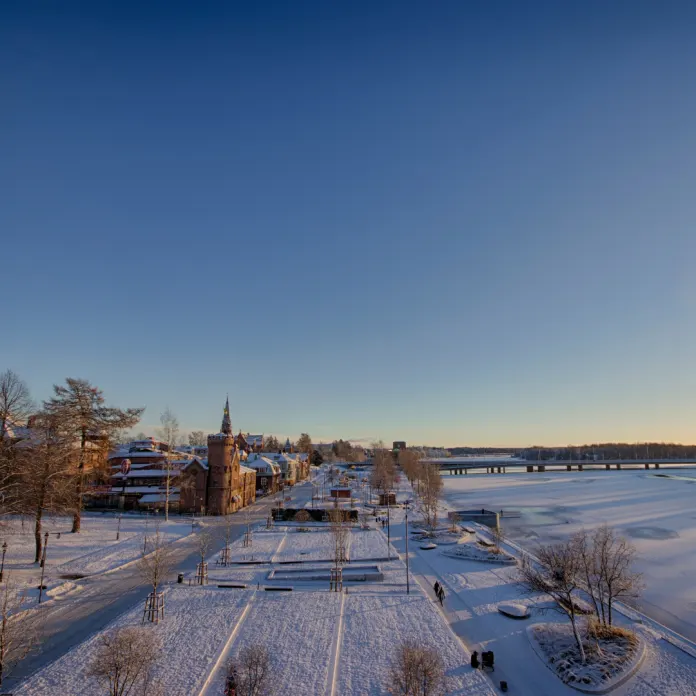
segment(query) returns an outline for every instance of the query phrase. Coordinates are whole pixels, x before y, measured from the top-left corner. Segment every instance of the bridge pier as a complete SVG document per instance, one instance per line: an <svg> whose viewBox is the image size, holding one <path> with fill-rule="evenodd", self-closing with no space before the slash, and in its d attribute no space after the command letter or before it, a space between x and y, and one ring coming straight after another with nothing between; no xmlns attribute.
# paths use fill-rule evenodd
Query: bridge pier
<svg viewBox="0 0 696 696"><path fill-rule="evenodd" d="M546 468L544 465L539 465L538 468L538 472L541 472L539 473L545 472Z"/></svg>
<svg viewBox="0 0 696 696"><path fill-rule="evenodd" d="M568 471L572 471L572 466L568 464L566 466L566 470Z"/></svg>
<svg viewBox="0 0 696 696"><path fill-rule="evenodd" d="M618 462L616 466L617 470L621 470L622 469L622 465L619 463Z"/></svg>
<svg viewBox="0 0 696 696"><path fill-rule="evenodd" d="M660 468L660 464L659 463L655 463L654 466L657 470L658 469Z"/></svg>
<svg viewBox="0 0 696 696"><path fill-rule="evenodd" d="M649 469L650 468L649 463L646 462L644 466L645 466L645 469Z"/></svg>
<svg viewBox="0 0 696 696"><path fill-rule="evenodd" d="M534 466L532 465L527 465L527 472L529 473L533 473L534 471Z"/></svg>
<svg viewBox="0 0 696 696"><path fill-rule="evenodd" d="M584 465L582 464L578 464L578 471L583 471L584 469Z"/></svg>
<svg viewBox="0 0 696 696"><path fill-rule="evenodd" d="M610 464L606 464L605 466L606 470L610 470Z"/></svg>

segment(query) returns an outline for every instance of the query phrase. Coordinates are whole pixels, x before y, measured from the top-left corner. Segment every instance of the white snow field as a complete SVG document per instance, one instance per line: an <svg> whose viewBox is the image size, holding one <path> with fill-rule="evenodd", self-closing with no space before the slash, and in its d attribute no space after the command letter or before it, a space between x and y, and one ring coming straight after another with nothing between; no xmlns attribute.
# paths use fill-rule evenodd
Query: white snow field
<svg viewBox="0 0 696 696"><path fill-rule="evenodd" d="M222 568L210 559L208 587L172 586L167 590L167 618L152 630L161 633L165 645L159 670L167 694L220 695L228 661L246 645L261 643L269 650L279 693L327 696L387 696L389 667L401 639L416 636L441 652L449 680L448 694L487 696L495 694L502 679L517 696L561 696L579 693L559 679L536 653L527 635L527 628L538 623L566 623L544 596L524 596L516 582L516 568L447 556L450 544L426 552L413 543L409 544L410 594L406 593L404 510L393 508L391 535L395 556L391 561L378 560L387 550L386 531L379 526L368 532L355 528L351 533L347 571L360 565L378 566L384 580L345 583L343 593L329 592L328 581L315 581L286 571L327 571L331 547L329 531L299 532L292 524L255 528L251 547L244 549L242 540L233 542L233 564ZM685 524L671 502L688 483L666 479L667 485L677 490L662 502L652 488L666 482L634 472L575 474L447 477L446 494L450 508L481 507L526 510L520 518L505 518L507 531L519 540L503 544L508 554L519 556L519 545L532 547L536 539L560 538L576 527L621 519L619 529L631 531L637 544L672 544L682 537L657 541L653 537L669 537L667 529L687 537L686 500L681 500ZM679 638L646 617L628 611L618 616L618 623L637 632L645 644L645 656L636 673L611 692L617 696L696 696L696 644ZM103 692L84 676L98 642L94 636L30 678L15 694L26 696L53 693L99 696ZM493 650L496 656L494 673L471 669L469 662L472 651ZM503 616L498 607L510 602L529 607L529 618L522 620ZM115 624L140 623L142 609L140 604L116 620ZM437 579L445 589L444 607L435 601L432 586ZM402 480L399 500L413 495ZM283 571L283 579L268 578L273 569ZM474 524L476 535L487 536L486 529ZM566 522L569 513L582 519ZM548 525L532 529L541 520Z"/></svg>
<svg viewBox="0 0 696 696"><path fill-rule="evenodd" d="M313 592L271 593L260 591L252 599L249 610L230 650L224 656L219 667L212 676L206 694L223 694L227 660L235 658L243 647L257 643L266 646L272 654L274 682L282 686L281 691L288 694L325 694L330 686L334 638L339 622L343 596L339 593Z"/></svg>
<svg viewBox="0 0 696 696"><path fill-rule="evenodd" d="M562 539L582 528L590 530L606 522L634 544L639 554L636 569L643 573L646 588L639 606L648 615L692 640L696 640L696 534L696 472L687 469L654 471L600 471L451 476L444 476L446 504L452 509L484 508L521 513L519 517L502 517L506 535L531 551L537 543Z"/></svg>
<svg viewBox="0 0 696 696"><path fill-rule="evenodd" d="M433 602L417 587L411 595L369 596L348 593L345 601L340 656L336 694L380 694L385 692L385 678L389 673L395 647L403 639L416 638L430 645L437 646L447 671L449 694L492 694L490 682L480 673L468 668L469 657L458 642L452 639L451 631Z"/></svg>
<svg viewBox="0 0 696 696"><path fill-rule="evenodd" d="M166 618L157 625L150 627L162 640L162 658L157 669L157 676L168 696L186 696L197 693L234 627L242 615L251 595L250 591L241 590L231 593L210 588L172 586L165 591ZM90 664L99 645L98 633L29 679L13 692L17 696L41 696L47 694L59 694L63 696L101 696L105 688L88 675ZM138 605L118 619L111 627L141 625L143 607Z"/></svg>
<svg viewBox="0 0 696 696"><path fill-rule="evenodd" d="M332 535L327 531L301 532L289 525L282 530L254 529L251 548L244 548L242 540L234 541L232 556L240 560L227 567L216 566L210 558L209 587L171 585L166 592L166 618L151 629L162 636L164 647L158 671L167 694L209 696L221 693L228 663L246 644L261 643L271 652L275 684L281 694L307 693L323 696L386 695L389 666L401 638L418 636L433 645L442 654L448 673L451 694L493 695L494 691L486 675L470 670L468 653L437 608L413 579L410 596L405 593L405 567L393 548L393 561L375 562L383 573L385 581L346 583L343 593L330 592L326 581L295 580L275 582L267 578L271 569L327 569ZM16 693L20 696L59 693L68 696L99 696L103 691L86 674L98 646L98 636L92 637L26 681ZM355 527L350 536L360 558L383 558L387 549L386 535L380 528L367 531ZM140 604L115 621L112 626L139 624L143 615ZM264 587L292 587L292 592L265 591ZM276 565L270 558L294 561L297 565ZM244 584L248 589L217 587L221 585ZM258 556L253 565L247 562L250 554Z"/></svg>
<svg viewBox="0 0 696 696"><path fill-rule="evenodd" d="M118 519L116 515L85 513L82 519L81 531L75 535L70 533L72 518L65 516L50 516L44 520L42 534L49 531L49 537L44 582L50 588L66 582L61 576L77 575L82 576L93 575L110 571L136 560L142 552L144 536L154 534L156 527L166 542L172 542L191 534L191 523L180 518L167 523L152 517L133 515L123 515L120 526L119 540L117 540ZM30 522L13 518L3 523L2 534L8 545L5 562L5 573L10 573L17 583L27 585L38 585L41 573L40 567L33 562L35 550L33 528Z"/></svg>

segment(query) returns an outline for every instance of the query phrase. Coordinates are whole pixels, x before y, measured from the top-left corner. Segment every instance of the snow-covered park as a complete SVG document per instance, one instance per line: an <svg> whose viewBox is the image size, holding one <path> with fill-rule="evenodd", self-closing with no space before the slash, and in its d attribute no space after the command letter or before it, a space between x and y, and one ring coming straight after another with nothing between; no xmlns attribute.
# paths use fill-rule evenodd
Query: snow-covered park
<svg viewBox="0 0 696 696"><path fill-rule="evenodd" d="M582 528L590 530L606 523L628 538L636 546L639 556L636 569L643 573L646 586L640 605L644 612L691 639L696 640L696 586L692 580L696 575L696 510L694 503L696 492L696 471L681 469L670 471L603 471L445 476L444 500L451 509L484 508L505 512L502 521L506 535L524 547L532 549L536 544L565 538Z"/></svg>
<svg viewBox="0 0 696 696"><path fill-rule="evenodd" d="M385 530L373 522L368 530L354 524L348 539L346 573L372 559L382 575L379 581L346 582L343 592L329 592L328 581L271 579L273 568L329 572L332 555L331 535L327 525L304 526L278 523L268 530L263 523L254 528L249 546L242 537L231 544L231 565L218 565L219 553L209 558L208 586L196 585L194 572L187 576L183 585L168 586L165 591L166 617L152 628L162 642L162 657L155 672L166 694L223 694L227 664L246 645L261 644L270 650L274 680L281 693L342 694L385 694L395 649L402 639L410 637L428 642L441 653L448 680L448 694L494 694L488 678L468 667L469 655L433 600L414 579L406 593L405 566L394 547L389 552ZM100 644L98 635L81 644L25 682L15 693L30 696L51 692L84 696L103 693L88 671ZM111 627L141 625L143 609L138 605L115 621ZM293 591L271 591L283 587Z"/></svg>
<svg viewBox="0 0 696 696"><path fill-rule="evenodd" d="M67 516L48 516L42 522L42 544L45 532L49 532L44 579L50 596L74 579L108 572L135 561L141 556L146 537L152 537L157 530L164 543L174 542L192 533L191 521L177 516L167 523L157 517L123 514L120 520L117 514L83 513L80 533L70 534L72 518ZM4 569L16 584L34 587L38 585L42 573L38 563L34 563L35 545L33 526L30 521L19 518L9 518L3 522L2 538L7 544Z"/></svg>
<svg viewBox="0 0 696 696"><path fill-rule="evenodd" d="M523 593L518 581L519 549L563 537L575 530L608 522L632 539L642 554L641 563L650 568L650 553L665 553L664 562L679 561L679 550L670 546L689 536L688 479L657 478L638 471L594 474L470 476L446 478L444 510L483 507L511 512L503 518L508 539L491 563L491 531L473 522L435 536L430 548L419 541L417 511L410 510L409 582L406 586L406 511L400 504L390 510L392 547L387 546L387 532L373 515L352 525L346 543L345 581L342 592L330 592L328 578L334 548L329 524L281 522L254 524L250 539L243 536L231 543L229 564L223 565L218 550L208 558L208 585L197 585L195 572L188 573L182 583L165 586L165 619L147 629L158 635L163 647L154 674L167 695L222 695L229 661L238 659L246 646L261 645L269 651L276 689L283 693L308 693L329 696L386 696L397 644L410 637L434 648L440 656L447 676L447 694L492 695L505 680L513 693L530 696L556 696L579 693L554 673L556 649L568 650L568 620L555 611L548 595ZM626 607L616 615L619 627L633 631L634 647L602 686L618 696L696 695L696 644L683 640ZM103 687L88 673L101 641L97 633L33 675L14 692L22 696L50 693L98 695ZM495 651L495 672L471 668L470 661L472 651ZM108 628L142 625L143 603L123 613ZM564 679L572 671L579 679L592 672L562 663ZM402 477L397 498L400 503L414 494ZM442 606L436 599L432 587L437 580L446 591ZM690 591L687 582L673 585L681 592ZM144 530L130 529L134 539ZM650 584L657 576L645 574Z"/></svg>

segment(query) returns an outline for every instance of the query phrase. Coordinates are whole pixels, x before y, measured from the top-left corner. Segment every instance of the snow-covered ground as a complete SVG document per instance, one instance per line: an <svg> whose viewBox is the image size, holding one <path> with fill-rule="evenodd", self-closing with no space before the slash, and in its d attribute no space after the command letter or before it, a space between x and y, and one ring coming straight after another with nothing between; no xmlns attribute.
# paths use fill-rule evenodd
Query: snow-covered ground
<svg viewBox="0 0 696 696"><path fill-rule="evenodd" d="M331 556L331 536L327 529L301 533L290 525L268 531L258 527L253 534L251 547L244 548L242 540L235 541L231 551L236 564L223 568L210 561L209 586L204 588L186 585L169 587L166 594L166 619L152 629L162 636L164 647L158 672L168 694L197 694L204 696L221 693L227 662L245 646L258 642L268 648L273 664L274 680L280 693L302 693L335 696L386 693L389 667L399 640L415 635L431 644L442 654L448 673L452 694L471 694L491 696L494 692L486 676L469 668L469 655L436 606L415 581L406 595L405 567L393 548L393 560L377 562L385 577L382 582L346 583L344 593L329 592L328 582L301 580L274 584L293 587L293 592L268 592L263 588L275 586L267 577L271 568L293 568L286 564L278 566L276 561L303 561L294 568L327 568L326 563L312 563L312 559L327 561ZM32 677L16 692L22 696L54 693L96 696L102 692L85 674L97 648L96 635ZM368 531L355 527L350 540L351 567L356 560L385 557L387 548L386 535L381 528ZM114 625L137 624L142 618L142 606L137 606L118 619ZM217 584L245 584L249 589L217 588ZM253 565L239 563L251 555L257 556Z"/></svg>
<svg viewBox="0 0 696 696"><path fill-rule="evenodd" d="M173 542L191 533L191 522L181 518L174 518L168 524L153 517L133 515L122 515L119 538L116 540L119 523L117 515L85 513L82 520L81 531L76 534L70 533L72 518L52 516L44 520L42 533L49 532L44 583L50 588L63 584L67 575L85 576L106 572L136 560L141 555L145 535L152 536L158 528L161 536L167 542ZM13 580L21 585L38 586L41 574L41 568L33 562L35 550L33 528L29 522L18 519L11 519L3 523L0 533L8 545L5 561L5 573L9 573Z"/></svg>
<svg viewBox="0 0 696 696"><path fill-rule="evenodd" d="M271 654L275 684L282 685L281 692L288 694L324 694L330 686L331 675L330 670L334 638L339 622L343 596L337 593L319 592L268 593L258 591L251 602L249 611L231 649L214 674L205 693L210 695L223 693L227 660L237 656L242 647L257 644L265 645Z"/></svg>
<svg viewBox="0 0 696 696"><path fill-rule="evenodd" d="M432 601L416 586L414 594L395 596L363 596L349 593L344 606L343 627L336 694L380 694L386 691L385 677L389 674L395 648L402 639L414 638L437 647L447 671L449 694L491 694L492 690L486 678L468 667L468 660L461 645L453 637L450 629Z"/></svg>
<svg viewBox="0 0 696 696"><path fill-rule="evenodd" d="M234 627L242 615L251 595L250 591L239 590L234 593L208 588L171 586L165 593L166 618L151 628L162 641L161 657L155 673L168 696L187 696L197 693ZM105 692L104 687L88 675L90 664L99 646L99 634L97 634L31 678L13 692L18 696L44 696L49 693L64 696L99 696ZM112 627L141 625L143 607L137 606L117 620Z"/></svg>
<svg viewBox="0 0 696 696"><path fill-rule="evenodd" d="M531 549L537 543L562 539L582 528L593 529L605 522L630 539L640 556L635 568L643 573L646 587L640 606L644 612L689 638L696 640L696 554L696 513L694 507L696 472L683 469L674 471L600 471L489 475L445 476L445 501L451 509L480 508L519 512L519 517L502 517L506 535Z"/></svg>

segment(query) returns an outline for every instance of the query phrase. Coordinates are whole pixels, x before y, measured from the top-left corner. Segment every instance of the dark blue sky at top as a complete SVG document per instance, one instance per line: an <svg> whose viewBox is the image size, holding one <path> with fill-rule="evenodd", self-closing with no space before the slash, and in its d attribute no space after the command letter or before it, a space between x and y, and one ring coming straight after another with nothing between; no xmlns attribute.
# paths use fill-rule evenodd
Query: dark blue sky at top
<svg viewBox="0 0 696 696"><path fill-rule="evenodd" d="M293 436L306 429L318 440L336 436L395 439L442 444L560 442L612 439L693 439L694 394L696 158L696 13L690 3L351 2L167 3L127 2L5 2L0 7L0 282L5 304L0 364L24 375L38 399L66 376L83 376L102 386L112 402L147 406L143 428L152 428L168 404L186 427L215 430L229 390L234 427Z"/></svg>

